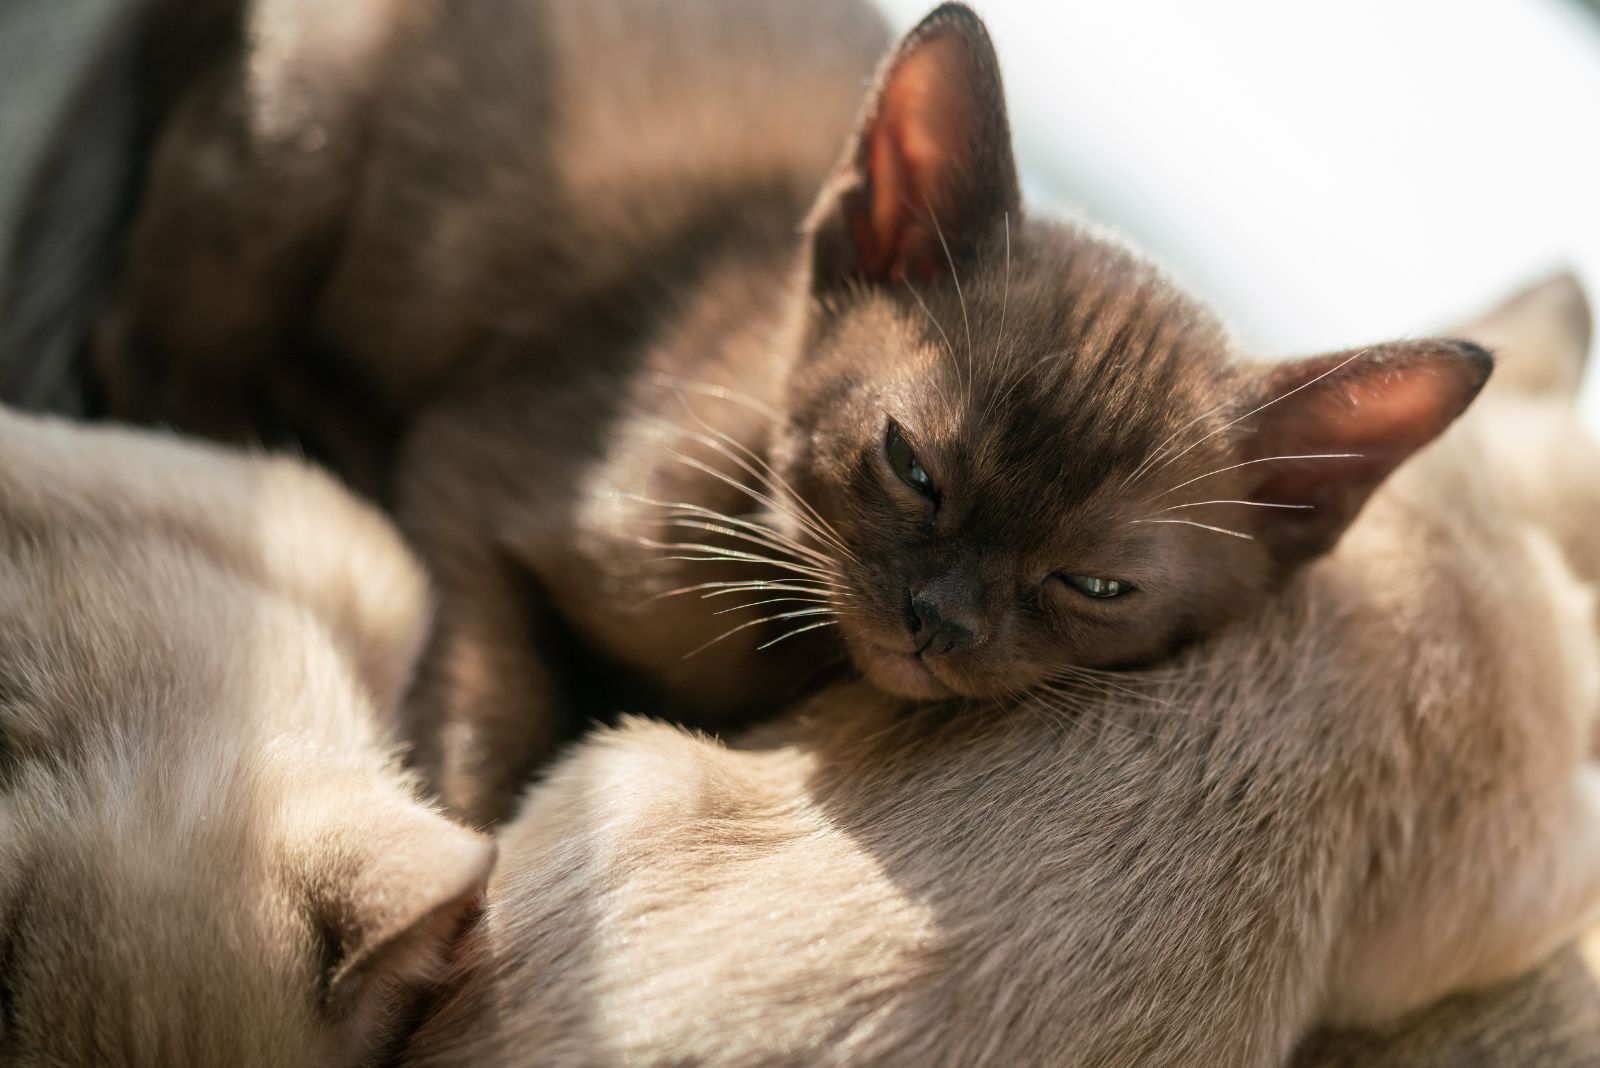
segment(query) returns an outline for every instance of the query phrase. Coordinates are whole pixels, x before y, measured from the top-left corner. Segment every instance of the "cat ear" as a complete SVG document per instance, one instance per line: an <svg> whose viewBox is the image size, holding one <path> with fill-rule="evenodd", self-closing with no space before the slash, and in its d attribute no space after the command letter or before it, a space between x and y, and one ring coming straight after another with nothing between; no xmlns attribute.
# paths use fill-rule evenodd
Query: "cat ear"
<svg viewBox="0 0 1600 1068"><path fill-rule="evenodd" d="M1593 316L1581 281L1568 270L1523 289L1478 318L1447 331L1452 336L1467 338L1497 353L1497 367L1493 389L1535 395L1575 397L1579 389L1592 339Z"/></svg>
<svg viewBox="0 0 1600 1068"><path fill-rule="evenodd" d="M813 289L820 293L854 281L872 283L939 276L970 253L987 233L1019 218L1020 198L998 61L982 21L963 4L943 4L922 21L883 65L856 136L806 224L812 236Z"/></svg>
<svg viewBox="0 0 1600 1068"><path fill-rule="evenodd" d="M497 852L493 842L420 805L367 814L359 825L328 839L310 866L313 911L322 928L328 952L324 1010L357 1048L365 1048L403 999L417 997L440 979L460 938L481 913L485 889Z"/></svg>
<svg viewBox="0 0 1600 1068"><path fill-rule="evenodd" d="M1246 478L1246 500L1297 507L1256 509L1256 536L1282 565L1293 566L1325 552L1334 545L1375 488L1403 461L1442 432L1467 406L1483 386L1494 364L1489 352L1467 341L1428 340L1377 346L1353 352L1290 362L1267 368L1257 379L1254 411L1241 423L1247 430L1237 460Z"/></svg>

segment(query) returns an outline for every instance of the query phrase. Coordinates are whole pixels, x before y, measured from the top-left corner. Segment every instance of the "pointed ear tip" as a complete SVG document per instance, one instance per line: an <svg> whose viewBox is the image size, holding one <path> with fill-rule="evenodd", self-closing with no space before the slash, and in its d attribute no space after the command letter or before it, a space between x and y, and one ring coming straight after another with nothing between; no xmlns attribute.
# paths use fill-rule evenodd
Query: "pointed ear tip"
<svg viewBox="0 0 1600 1068"><path fill-rule="evenodd" d="M1571 325L1574 334L1580 338L1581 343L1585 348L1591 342L1595 320L1594 308L1582 279L1574 268L1565 265L1529 288L1528 293L1532 295L1543 296L1559 307Z"/></svg>
<svg viewBox="0 0 1600 1068"><path fill-rule="evenodd" d="M905 36L906 45L913 45L946 29L955 29L964 35L988 42L989 36L986 25L980 16L967 4L958 2L944 2L931 11Z"/></svg>
<svg viewBox="0 0 1600 1068"><path fill-rule="evenodd" d="M1447 342L1458 358L1462 366L1470 396L1475 396L1487 382L1493 372L1496 362L1494 354L1490 350L1475 342L1463 339L1451 338Z"/></svg>

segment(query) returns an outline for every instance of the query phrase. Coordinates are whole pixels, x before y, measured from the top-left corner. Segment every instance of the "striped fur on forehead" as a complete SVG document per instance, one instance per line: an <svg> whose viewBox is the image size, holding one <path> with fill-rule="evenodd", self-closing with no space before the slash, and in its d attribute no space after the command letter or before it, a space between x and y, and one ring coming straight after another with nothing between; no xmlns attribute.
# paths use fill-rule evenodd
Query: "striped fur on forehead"
<svg viewBox="0 0 1600 1068"><path fill-rule="evenodd" d="M941 379L925 399L939 409L948 447L960 452L974 475L997 475L1031 461L1049 466L1050 483L1083 486L1114 474L1129 475L1187 424L1204 433L1208 412L1220 425L1238 388L1231 342L1219 321L1147 261L1114 242L1072 225L1033 223L990 243L961 276L937 286L921 287L907 297L922 327L922 343L947 351L937 368Z"/></svg>

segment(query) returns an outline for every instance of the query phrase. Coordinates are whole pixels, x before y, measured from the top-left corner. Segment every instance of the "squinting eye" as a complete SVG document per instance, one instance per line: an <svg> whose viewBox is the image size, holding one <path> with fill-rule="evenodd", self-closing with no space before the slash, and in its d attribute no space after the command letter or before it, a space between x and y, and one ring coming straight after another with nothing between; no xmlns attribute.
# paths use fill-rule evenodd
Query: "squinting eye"
<svg viewBox="0 0 1600 1068"><path fill-rule="evenodd" d="M1132 585L1124 581L1084 575L1061 575L1062 580L1075 589L1089 597L1100 599L1116 598L1132 590Z"/></svg>
<svg viewBox="0 0 1600 1068"><path fill-rule="evenodd" d="M891 466L899 478L914 489L931 499L935 496L935 490L931 480L894 422L890 421L886 438L886 450Z"/></svg>

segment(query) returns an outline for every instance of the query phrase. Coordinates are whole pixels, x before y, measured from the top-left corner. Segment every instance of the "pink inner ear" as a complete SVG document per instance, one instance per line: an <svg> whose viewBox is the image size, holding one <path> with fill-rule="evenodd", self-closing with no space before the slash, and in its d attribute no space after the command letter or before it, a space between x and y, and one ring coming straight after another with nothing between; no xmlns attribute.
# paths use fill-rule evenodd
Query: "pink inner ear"
<svg viewBox="0 0 1600 1068"><path fill-rule="evenodd" d="M943 253L929 211L946 232L967 222L959 216L959 174L976 143L974 105L964 44L952 36L924 42L899 61L885 86L871 130L867 159L872 188L870 219L856 219L854 234L869 276L899 279L914 274L928 278L941 270Z"/></svg>
<svg viewBox="0 0 1600 1068"><path fill-rule="evenodd" d="M1420 361L1398 366L1379 357L1364 367L1361 356L1319 381L1315 378L1329 368L1311 365L1302 391L1287 395L1260 413L1256 438L1250 451L1256 456L1354 452L1366 454L1367 460L1380 462L1386 457L1394 462L1430 441L1455 419L1474 392L1466 387L1458 365ZM1283 390L1293 389L1293 377L1273 376L1275 381L1289 380Z"/></svg>
<svg viewBox="0 0 1600 1068"><path fill-rule="evenodd" d="M1277 368L1266 377L1264 396L1277 398L1255 416L1255 433L1242 443L1240 461L1256 463L1245 471L1254 484L1247 489L1251 499L1269 503L1311 506L1307 509L1257 515L1258 533L1284 560L1303 559L1331 546L1371 492L1401 463L1445 429L1466 407L1489 374L1489 357L1480 350L1450 342L1426 341L1377 347L1355 357L1337 356L1296 362Z"/></svg>

